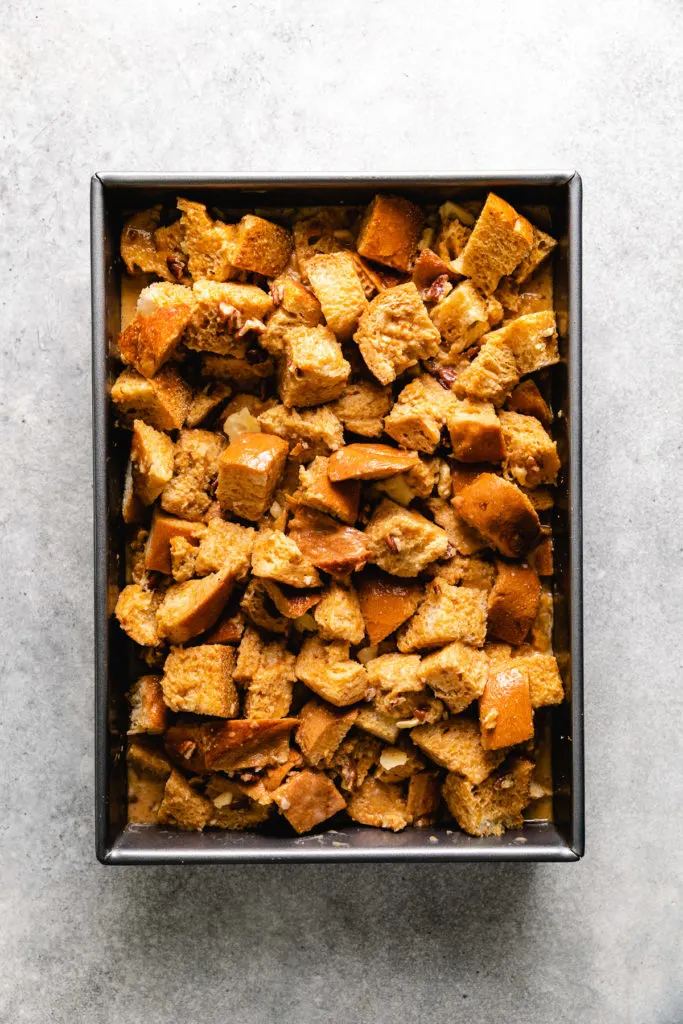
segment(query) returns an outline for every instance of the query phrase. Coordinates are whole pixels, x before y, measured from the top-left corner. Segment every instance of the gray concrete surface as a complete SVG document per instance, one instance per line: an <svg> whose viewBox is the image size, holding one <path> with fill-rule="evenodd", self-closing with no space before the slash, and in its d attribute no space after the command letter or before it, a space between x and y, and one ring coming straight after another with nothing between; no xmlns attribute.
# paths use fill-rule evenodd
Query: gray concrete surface
<svg viewBox="0 0 683 1024"><path fill-rule="evenodd" d="M7 0L2 4L0 136L1 371L1 729L0 1020L10 1022L240 1022L479 1022L677 1024L683 1020L681 981L681 578L681 240L683 236L680 55L683 44L683 10L677 0L408 2L184 3ZM226 869L105 869L94 862L92 807L92 589L89 349L88 180L93 170L439 170L576 166L585 181L585 386L586 654L588 779L587 856L578 866L249 867Z"/></svg>

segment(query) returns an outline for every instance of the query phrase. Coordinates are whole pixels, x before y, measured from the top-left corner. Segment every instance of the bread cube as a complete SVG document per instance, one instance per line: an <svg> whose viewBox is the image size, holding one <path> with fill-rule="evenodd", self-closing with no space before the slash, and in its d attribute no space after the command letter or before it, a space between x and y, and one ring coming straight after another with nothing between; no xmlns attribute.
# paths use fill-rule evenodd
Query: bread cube
<svg viewBox="0 0 683 1024"><path fill-rule="evenodd" d="M322 600L322 593L321 589L311 590L303 590L294 588L284 584L278 584L271 580L264 580L263 585L268 596L279 613L289 619L298 619Z"/></svg>
<svg viewBox="0 0 683 1024"><path fill-rule="evenodd" d="M157 611L157 627L160 636L175 644L182 644L213 626L231 595L234 585L234 576L228 568L199 579L193 579L169 586Z"/></svg>
<svg viewBox="0 0 683 1024"><path fill-rule="evenodd" d="M506 751L488 750L483 748L478 721L459 716L444 721L418 726L410 731L410 737L414 744L436 764L464 777L474 784L482 783L504 759Z"/></svg>
<svg viewBox="0 0 683 1024"><path fill-rule="evenodd" d="M532 225L532 232L533 238L531 250L518 265L512 274L513 279L520 284L526 282L537 269L548 257L559 243L549 234Z"/></svg>
<svg viewBox="0 0 683 1024"><path fill-rule="evenodd" d="M171 573L171 566L170 543L172 539L180 537L197 544L207 528L204 524L181 519L167 514L155 506L152 518L151 527L146 541L144 566L146 570L159 572L167 575Z"/></svg>
<svg viewBox="0 0 683 1024"><path fill-rule="evenodd" d="M332 331L327 326L308 327L301 325L288 330L285 340L284 356L281 361L278 379L278 391L282 402L287 406L315 406L334 400L341 395L351 370L350 364L343 357L341 348Z"/></svg>
<svg viewBox="0 0 683 1024"><path fill-rule="evenodd" d="M270 806L252 800L239 783L215 774L208 780L204 796L212 802L212 814L209 822L210 826L237 831L255 828L267 820L271 812Z"/></svg>
<svg viewBox="0 0 683 1024"><path fill-rule="evenodd" d="M128 694L128 698L130 706L130 717L128 735L145 734L163 734L167 724L167 709L163 699L163 693L160 683L160 677L156 675L146 675L139 678L133 685Z"/></svg>
<svg viewBox="0 0 683 1024"><path fill-rule="evenodd" d="M351 480L345 482L333 483L329 478L328 473L329 459L318 455L308 467L301 466L299 472L300 486L294 497L297 503L337 517L347 524L354 524L357 518L360 495L360 482Z"/></svg>
<svg viewBox="0 0 683 1024"><path fill-rule="evenodd" d="M519 413L502 411L500 415L500 424L504 441L505 455L503 465L505 475L521 486L533 488L541 484L555 484L560 466L556 445L539 421L535 417L523 415Z"/></svg>
<svg viewBox="0 0 683 1024"><path fill-rule="evenodd" d="M138 418L145 421L149 426L162 431L167 431L181 428L189 411L192 399L192 391L174 367L165 366L153 377L148 379L133 369L125 369L118 377L112 388L111 397L120 414L127 420Z"/></svg>
<svg viewBox="0 0 683 1024"><path fill-rule="evenodd" d="M398 783L403 782L424 769L425 765L413 744L403 736L398 745L385 746L381 751L378 760L378 766L374 774L375 779L383 783Z"/></svg>
<svg viewBox="0 0 683 1024"><path fill-rule="evenodd" d="M534 764L526 759L515 759L507 766L488 778L478 786L456 774L449 774L442 791L450 812L464 831L475 836L501 835L505 829L522 827L523 821L521 812L530 802L530 785Z"/></svg>
<svg viewBox="0 0 683 1024"><path fill-rule="evenodd" d="M170 282L177 280L167 262L167 254L158 250L155 240L155 235L161 219L161 206L158 205L148 209L139 211L126 221L122 230L120 241L121 256L129 274L134 275L138 273L154 274Z"/></svg>
<svg viewBox="0 0 683 1024"><path fill-rule="evenodd" d="M388 385L407 369L419 361L435 356L440 344L440 333L433 324L414 284L410 282L384 290L371 301L368 308L361 316L355 338L367 366L381 384Z"/></svg>
<svg viewBox="0 0 683 1024"><path fill-rule="evenodd" d="M533 715L529 685L529 678L525 669L511 661L501 668L490 671L484 692L479 703L480 723L483 748L487 750L497 750L510 747L534 737Z"/></svg>
<svg viewBox="0 0 683 1024"><path fill-rule="evenodd" d="M425 503L434 520L446 533L450 545L454 552L461 555L468 556L480 551L487 547L487 541L479 532L468 525L450 503L438 497L430 497ZM437 575L441 575L440 571Z"/></svg>
<svg viewBox="0 0 683 1024"><path fill-rule="evenodd" d="M195 306L191 322L188 326L184 341L187 347L196 351L205 351L227 355L243 356L246 348L244 336L250 325L262 329L262 321L273 310L273 301L270 295L257 286L248 284L199 280L193 286Z"/></svg>
<svg viewBox="0 0 683 1024"><path fill-rule="evenodd" d="M191 521L199 521L206 513L211 503L209 489L218 472L219 457L227 445L226 439L221 435L205 430L181 430L175 449L173 477L164 489L161 499L161 506L165 511Z"/></svg>
<svg viewBox="0 0 683 1024"><path fill-rule="evenodd" d="M405 198L396 196L376 195L366 210L360 226L356 247L359 254L364 257L404 272L409 269L420 237L424 216L420 208Z"/></svg>
<svg viewBox="0 0 683 1024"><path fill-rule="evenodd" d="M371 645L378 644L385 639L407 620L415 611L423 592L422 584L415 582L407 582L376 570L369 570L362 575L357 584L357 590L360 609Z"/></svg>
<svg viewBox="0 0 683 1024"><path fill-rule="evenodd" d="M491 563L481 558L456 554L449 561L437 566L433 575L452 585L462 585L479 589L489 592L493 586L495 575L495 568Z"/></svg>
<svg viewBox="0 0 683 1024"><path fill-rule="evenodd" d="M483 646L486 636L487 600L485 592L474 588L454 587L436 578L427 585L424 600L414 615L400 630L397 637L397 645L400 651L406 652L439 646L457 640L479 647Z"/></svg>
<svg viewBox="0 0 683 1024"><path fill-rule="evenodd" d="M274 277L283 271L289 260L294 245L290 232L278 225L263 218L247 214L238 223L230 252L231 263L240 269L259 274L265 277Z"/></svg>
<svg viewBox="0 0 683 1024"><path fill-rule="evenodd" d="M415 577L431 562L445 555L449 539L444 531L416 512L402 507L395 502L384 500L376 509L365 531L365 539L370 552L370 561L391 574L404 577Z"/></svg>
<svg viewBox="0 0 683 1024"><path fill-rule="evenodd" d="M221 507L245 519L257 521L272 503L277 484L284 470L288 452L288 444L279 437L260 433L243 433L223 452L218 465L218 482L216 495Z"/></svg>
<svg viewBox="0 0 683 1024"><path fill-rule="evenodd" d="M471 279L486 294L492 294L502 277L511 274L533 247L533 226L504 200L490 192L466 245L453 266L458 272Z"/></svg>
<svg viewBox="0 0 683 1024"><path fill-rule="evenodd" d="M227 380L242 389L258 388L263 380L273 375L275 368L274 360L267 357L263 349L253 348L248 354L244 345L244 355L221 355L213 353L202 353L201 358L201 373L203 377L219 380Z"/></svg>
<svg viewBox="0 0 683 1024"><path fill-rule="evenodd" d="M263 769L254 780L249 782L244 781L244 775L237 784L242 793L246 794L251 800L268 808L273 804L272 794L278 788L293 769L303 768L304 764L303 759L298 750L290 748L289 756L283 764L273 765Z"/></svg>
<svg viewBox="0 0 683 1024"><path fill-rule="evenodd" d="M400 831L410 822L407 806L400 786L383 783L372 777L368 777L360 788L350 797L347 807L347 811L351 819L361 824L389 829L393 831Z"/></svg>
<svg viewBox="0 0 683 1024"><path fill-rule="evenodd" d="M365 698L368 684L367 673L364 667L357 662L349 658L349 645L343 641L336 641L326 644L317 637L306 637L296 662L296 677L319 696L336 706L347 706Z"/></svg>
<svg viewBox="0 0 683 1024"><path fill-rule="evenodd" d="M456 510L466 522L480 532L501 554L511 558L521 558L535 545L540 535L540 523L537 514L526 496L513 484L490 473L481 473L452 499Z"/></svg>
<svg viewBox="0 0 683 1024"><path fill-rule="evenodd" d="M351 245L353 238L349 228L352 216L350 211L337 207L320 207L310 216L305 217L294 224L293 230L296 260L303 282L308 280L307 270L309 262L316 254L337 252L347 248Z"/></svg>
<svg viewBox="0 0 683 1024"><path fill-rule="evenodd" d="M195 568L198 546L189 539L179 536L171 538L169 545L171 564L171 573L175 582L185 582L195 576Z"/></svg>
<svg viewBox="0 0 683 1024"><path fill-rule="evenodd" d="M535 571L527 565L510 564L497 559L497 577L488 599L488 634L513 645L523 644L536 617L541 590L540 581Z"/></svg>
<svg viewBox="0 0 683 1024"><path fill-rule="evenodd" d="M174 769L171 773L167 781L162 802L157 813L157 820L159 824L165 824L174 826L183 830L196 831L202 831L211 816L212 810L212 803L204 797L194 791L181 773Z"/></svg>
<svg viewBox="0 0 683 1024"><path fill-rule="evenodd" d="M171 773L172 769L171 762L159 748L151 743L136 739L128 742L126 755L127 765L138 773L142 773L155 779L165 781Z"/></svg>
<svg viewBox="0 0 683 1024"><path fill-rule="evenodd" d="M361 480L374 480L385 479L397 473L407 471L418 463L419 458L415 452L408 452L381 444L349 444L333 453L328 463L328 474L331 481L338 482L352 479Z"/></svg>
<svg viewBox="0 0 683 1024"><path fill-rule="evenodd" d="M316 567L334 575L343 576L363 568L367 561L369 553L364 534L360 531L348 526L342 526L335 520L319 512L298 506L289 526L289 536L293 539L304 556Z"/></svg>
<svg viewBox="0 0 683 1024"><path fill-rule="evenodd" d="M263 645L258 666L246 684L246 694L244 710L245 717L256 720L285 718L289 712L292 700L292 690L296 677L294 669L295 655L285 649L284 641L273 641Z"/></svg>
<svg viewBox="0 0 683 1024"><path fill-rule="evenodd" d="M533 379L529 378L517 385L506 400L505 409L525 415L536 417L547 429L553 421L553 413L543 397L537 385Z"/></svg>
<svg viewBox="0 0 683 1024"><path fill-rule="evenodd" d="M370 771L377 762L381 749L381 744L377 739L354 729L342 742L334 753L325 760L324 764L327 771L338 778L338 783L345 792L354 792L362 786Z"/></svg>
<svg viewBox="0 0 683 1024"><path fill-rule="evenodd" d="M479 338L490 330L489 304L487 299L469 279L460 283L431 309L430 316L448 347L449 356L455 356L476 343Z"/></svg>
<svg viewBox="0 0 683 1024"><path fill-rule="evenodd" d="M230 646L206 644L190 648L177 647L172 649L165 662L161 684L165 702L172 711L184 711L227 718L231 718L239 714L239 700L232 678L235 661L234 651Z"/></svg>
<svg viewBox="0 0 683 1024"><path fill-rule="evenodd" d="M201 576L223 570L229 570L237 581L243 581L247 577L251 563L251 554L256 534L255 530L216 518L209 522L200 540L195 567L196 575Z"/></svg>
<svg viewBox="0 0 683 1024"><path fill-rule="evenodd" d="M365 627L357 595L352 587L345 587L333 581L315 607L313 615L318 627L318 635L325 640L345 640L354 645L360 644L365 634Z"/></svg>
<svg viewBox="0 0 683 1024"><path fill-rule="evenodd" d="M346 802L333 783L324 773L306 769L291 774L286 782L274 792L273 798L282 813L298 833L306 832L345 808Z"/></svg>
<svg viewBox="0 0 683 1024"><path fill-rule="evenodd" d="M233 674L233 679L237 685L242 686L251 680L259 668L264 648L264 643L258 631L251 627L247 626L241 639L237 654L237 659Z"/></svg>
<svg viewBox="0 0 683 1024"><path fill-rule="evenodd" d="M370 688L374 692L373 703L375 710L392 718L402 728L418 722L435 721L441 718L443 713L443 703L434 699L419 678L420 662L419 656L394 653L382 655L366 663Z"/></svg>
<svg viewBox="0 0 683 1024"><path fill-rule="evenodd" d="M323 318L321 304L313 293L300 281L286 275L286 273L276 278L272 283L270 290L274 300L281 310L309 326L317 326Z"/></svg>
<svg viewBox="0 0 683 1024"><path fill-rule="evenodd" d="M306 463L318 456L325 456L343 446L344 439L342 424L328 406L299 411L277 404L259 415L258 420L262 431L286 440L301 462Z"/></svg>
<svg viewBox="0 0 683 1024"><path fill-rule="evenodd" d="M441 801L441 790L438 773L423 771L411 776L408 789L407 806L407 812L411 823L416 827L428 827L434 823Z"/></svg>
<svg viewBox="0 0 683 1024"><path fill-rule="evenodd" d="M136 419L134 423L130 457L132 466L132 479L135 493L144 506L152 504L161 493L173 475L174 457L174 443L166 434L149 427L143 420Z"/></svg>
<svg viewBox="0 0 683 1024"><path fill-rule="evenodd" d="M157 610L162 599L162 593L143 589L138 583L127 585L120 593L115 609L115 615L123 631L136 643L146 647L157 647L161 642L157 626Z"/></svg>
<svg viewBox="0 0 683 1024"><path fill-rule="evenodd" d="M472 363L460 373L455 383L455 391L461 397L469 397L492 403L495 407L500 407L519 380L520 374L515 356L498 331L484 337L484 342Z"/></svg>
<svg viewBox="0 0 683 1024"><path fill-rule="evenodd" d="M194 306L194 301L191 290L183 286L158 282L141 291L135 316L119 335L118 346L123 363L134 367L142 376L149 378L155 376L165 362L169 360L177 348L192 317Z"/></svg>
<svg viewBox="0 0 683 1024"><path fill-rule="evenodd" d="M424 375L415 379L402 390L385 421L385 432L399 444L406 448L427 453L433 453L441 439L441 430L453 414L458 404L452 392L445 390L432 376Z"/></svg>
<svg viewBox="0 0 683 1024"><path fill-rule="evenodd" d="M188 257L188 270L193 279L206 278L218 281L225 281L233 277L235 272L230 259L230 252L235 233L235 226L210 218L203 204L178 198L177 206L181 211L182 246Z"/></svg>
<svg viewBox="0 0 683 1024"><path fill-rule="evenodd" d="M550 309L520 316L510 321L498 330L485 337L487 343L493 341L502 342L515 356L518 374L522 376L555 364L559 361L559 354L556 327L555 313Z"/></svg>
<svg viewBox="0 0 683 1024"><path fill-rule="evenodd" d="M204 726L204 757L206 768L211 771L237 771L281 765L288 761L291 755L290 732L299 723L295 717L271 720L232 719L219 724L211 722Z"/></svg>
<svg viewBox="0 0 683 1024"><path fill-rule="evenodd" d="M505 453L501 423L494 407L490 402L473 399L455 402L448 419L448 428L454 457L460 461L469 463L486 462L498 462L502 460Z"/></svg>
<svg viewBox="0 0 683 1024"><path fill-rule="evenodd" d="M428 685L446 705L452 714L459 714L483 694L488 674L488 659L486 653L458 640L422 658L419 675L422 683Z"/></svg>
<svg viewBox="0 0 683 1024"><path fill-rule="evenodd" d="M550 652L544 653L527 646L523 646L512 652L512 664L521 671L526 672L528 678L531 703L534 708L550 705L560 704L564 699L564 690L556 659Z"/></svg>
<svg viewBox="0 0 683 1024"><path fill-rule="evenodd" d="M126 524L134 524L142 522L145 517L145 507L135 492L133 482L133 467L131 459L129 458L126 467L121 505L121 514L123 519Z"/></svg>
<svg viewBox="0 0 683 1024"><path fill-rule="evenodd" d="M354 383L347 383L341 395L330 407L347 430L365 437L378 438L382 436L384 419L392 405L392 395L390 389L369 381L362 380Z"/></svg>
<svg viewBox="0 0 683 1024"><path fill-rule="evenodd" d="M216 623L207 633L205 637L205 642L211 644L225 643L230 644L235 644L239 643L245 628L245 618L240 610L235 611L228 608L224 612L219 618Z"/></svg>
<svg viewBox="0 0 683 1024"><path fill-rule="evenodd" d="M304 557L293 539L279 531L265 529L257 534L252 551L252 572L254 576L274 580L300 589L320 586L320 577L312 564Z"/></svg>
<svg viewBox="0 0 683 1024"><path fill-rule="evenodd" d="M347 341L351 339L358 325L359 318L368 305L363 288L356 272L354 261L348 252L342 252L314 255L307 264L308 277L312 289L320 303L327 325L334 333L340 341Z"/></svg>
<svg viewBox="0 0 683 1024"><path fill-rule="evenodd" d="M280 613L270 598L263 581L259 579L250 579L240 604L241 609L253 623L263 629L274 633L287 634L291 627L291 621Z"/></svg>
<svg viewBox="0 0 683 1024"><path fill-rule="evenodd" d="M295 734L296 741L308 763L315 766L330 759L334 754L355 722L358 712L354 709L343 712L337 711L312 699L301 710L299 714L300 723Z"/></svg>
<svg viewBox="0 0 683 1024"><path fill-rule="evenodd" d="M552 654L552 640L554 621L554 605L552 591L542 590L539 601L537 614L530 632L529 642L532 648L544 654Z"/></svg>
<svg viewBox="0 0 683 1024"><path fill-rule="evenodd" d="M358 708L358 716L355 723L358 728L381 740L391 744L395 743L400 733L396 718L378 710L374 707L370 706Z"/></svg>

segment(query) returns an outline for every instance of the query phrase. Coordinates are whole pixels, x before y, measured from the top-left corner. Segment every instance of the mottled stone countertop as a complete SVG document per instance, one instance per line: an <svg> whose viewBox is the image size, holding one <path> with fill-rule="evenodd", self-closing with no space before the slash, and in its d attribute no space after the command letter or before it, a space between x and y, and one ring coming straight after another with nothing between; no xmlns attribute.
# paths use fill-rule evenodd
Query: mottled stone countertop
<svg viewBox="0 0 683 1024"><path fill-rule="evenodd" d="M459 1021L534 1024L679 1024L683 1019L681 968L683 840L681 610L683 604L681 314L683 152L681 144L683 9L676 0L426 2L196 2L70 0L63 4L8 0L2 5L0 206L2 483L0 504L3 580L0 589L2 729L0 844L0 1021L176 1024ZM585 188L585 509L587 856L578 865L389 865L112 869L98 865L93 852L93 686L88 185L97 170L197 171L480 170L578 168Z"/></svg>

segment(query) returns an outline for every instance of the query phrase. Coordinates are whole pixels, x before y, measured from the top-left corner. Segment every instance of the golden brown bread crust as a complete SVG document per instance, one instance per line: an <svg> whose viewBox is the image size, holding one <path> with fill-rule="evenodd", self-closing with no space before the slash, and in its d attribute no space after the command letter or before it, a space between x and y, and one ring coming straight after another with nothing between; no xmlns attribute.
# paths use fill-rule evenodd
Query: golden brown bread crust
<svg viewBox="0 0 683 1024"><path fill-rule="evenodd" d="M541 590L541 586L536 572L528 565L514 565L498 560L496 581L489 596L488 613L488 634L513 645L523 644L526 639L537 613Z"/></svg>
<svg viewBox="0 0 683 1024"><path fill-rule="evenodd" d="M318 568L335 575L344 575L362 569L369 557L369 550L362 532L352 527L342 526L331 517L304 507L298 507L289 525L289 535L294 539L302 553Z"/></svg>
<svg viewBox="0 0 683 1024"><path fill-rule="evenodd" d="M326 774L306 769L291 774L288 780L273 793L273 798L288 821L298 833L306 832L345 808L347 803Z"/></svg>
<svg viewBox="0 0 683 1024"><path fill-rule="evenodd" d="M505 404L506 409L522 414L537 417L545 427L549 427L553 420L553 413L543 397L535 381L529 378L517 385L508 397Z"/></svg>
<svg viewBox="0 0 683 1024"><path fill-rule="evenodd" d="M513 759L477 786L454 772L448 775L442 791L449 809L461 828L468 833L475 836L501 835L505 829L520 827L523 823L521 812L531 799L529 790L534 763L525 759Z"/></svg>
<svg viewBox="0 0 683 1024"><path fill-rule="evenodd" d="M453 499L453 504L461 516L506 557L519 558L525 555L537 541L540 535L540 523L537 514L524 494L514 485L490 473L481 473L473 482L462 489Z"/></svg>
<svg viewBox="0 0 683 1024"><path fill-rule="evenodd" d="M206 528L204 524L181 519L163 512L160 508L155 507L145 549L145 569L166 574L171 574L170 540L175 537L183 537L198 543Z"/></svg>
<svg viewBox="0 0 683 1024"><path fill-rule="evenodd" d="M132 366L145 377L152 378L173 354L179 343L192 315L191 305L179 304L180 305L157 308L147 315L138 314L119 335L118 344L123 361Z"/></svg>
<svg viewBox="0 0 683 1024"><path fill-rule="evenodd" d="M488 295L495 290L502 276L510 274L530 251L533 243L533 227L525 218L521 217L509 203L493 193L489 193L486 202L467 242L456 262L456 269L469 278Z"/></svg>
<svg viewBox="0 0 683 1024"><path fill-rule="evenodd" d="M387 445L354 443L346 446L333 453L330 457L328 465L328 475L330 480L335 483L352 479L359 480L380 480L411 469L419 462L419 457L415 451L403 451Z"/></svg>
<svg viewBox="0 0 683 1024"><path fill-rule="evenodd" d="M424 216L420 208L402 197L381 195L376 195L368 208L361 223L357 241L357 251L363 257L404 272L408 270L419 239Z"/></svg>
<svg viewBox="0 0 683 1024"><path fill-rule="evenodd" d="M210 723L204 726L205 762L208 769L212 771L221 770L225 771L264 767L285 762L289 755L289 734L298 723L298 718L284 718L272 720L233 719L220 724Z"/></svg>
<svg viewBox="0 0 683 1024"><path fill-rule="evenodd" d="M289 448L286 442L275 435L259 433L243 433L223 453L218 464L218 482L216 495L221 507L228 510L245 519L258 520L272 503L278 481L284 469Z"/></svg>
<svg viewBox="0 0 683 1024"><path fill-rule="evenodd" d="M329 459L318 455L308 467L301 466L299 473L300 487L293 497L294 502L336 517L348 525L352 525L357 521L361 486L360 481L352 480L333 482L329 475Z"/></svg>
<svg viewBox="0 0 683 1024"><path fill-rule="evenodd" d="M530 694L528 675L523 666L510 662L490 672L484 692L479 703L482 744L485 750L498 750L508 748L533 738L534 733L532 704Z"/></svg>
<svg viewBox="0 0 683 1024"><path fill-rule="evenodd" d="M242 270L250 271L266 277L274 277L284 270L293 248L292 236L286 229L263 218L248 214L242 218L237 226L230 252L232 264Z"/></svg>
<svg viewBox="0 0 683 1024"><path fill-rule="evenodd" d="M364 571L357 583L357 592L366 630L371 644L379 644L404 623L415 611L423 592L422 584L393 576L378 569Z"/></svg>

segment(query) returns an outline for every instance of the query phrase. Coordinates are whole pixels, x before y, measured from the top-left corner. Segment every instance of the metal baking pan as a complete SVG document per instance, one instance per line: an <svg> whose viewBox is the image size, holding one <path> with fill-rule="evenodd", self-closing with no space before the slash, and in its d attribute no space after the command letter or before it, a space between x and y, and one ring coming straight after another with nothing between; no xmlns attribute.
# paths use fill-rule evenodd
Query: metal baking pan
<svg viewBox="0 0 683 1024"><path fill-rule="evenodd" d="M577 861L584 851L584 790L582 662L581 375L581 179L571 173L514 173L314 176L97 174L92 178L91 199L95 581L95 742L96 852L101 863L228 863L290 861ZM401 193L421 204L437 204L449 198L479 196L493 188L517 207L544 205L550 209L553 233L561 242L555 264L555 282L562 361L553 371L554 407L560 411L555 432L563 463L553 525L556 558L554 640L569 700L550 712L554 790L552 820L526 822L523 829L490 838L473 838L455 829L408 829L397 834L353 825L297 839L283 833L177 832L155 826L127 825L125 744L127 707L124 695L131 679L130 644L111 617L112 605L123 579L123 533L120 506L127 445L123 433L114 429L108 392L118 364L109 357L110 343L119 334L121 262L118 247L123 218L135 210L182 195L224 209L280 208L327 203L364 204L379 190Z"/></svg>

